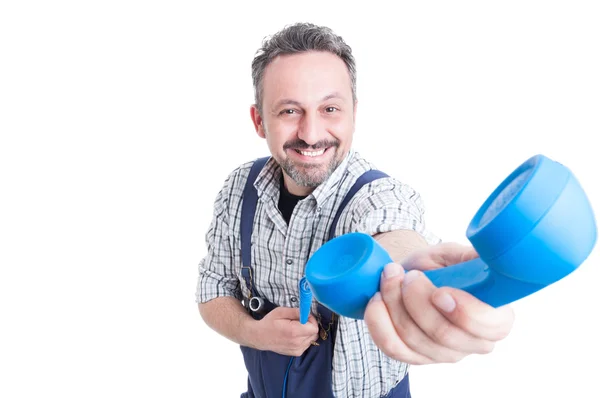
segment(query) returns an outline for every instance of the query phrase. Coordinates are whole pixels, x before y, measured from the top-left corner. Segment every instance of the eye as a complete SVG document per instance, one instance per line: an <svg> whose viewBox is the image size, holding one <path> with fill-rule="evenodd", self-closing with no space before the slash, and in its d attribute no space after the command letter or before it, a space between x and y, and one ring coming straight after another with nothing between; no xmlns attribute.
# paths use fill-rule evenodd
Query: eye
<svg viewBox="0 0 600 398"><path fill-rule="evenodd" d="M338 109L334 107L329 107L325 108L325 110L327 113L332 113L338 111Z"/></svg>
<svg viewBox="0 0 600 398"><path fill-rule="evenodd" d="M286 114L291 115L295 113L297 113L298 112L294 109L286 109L282 110L279 114L281 115Z"/></svg>

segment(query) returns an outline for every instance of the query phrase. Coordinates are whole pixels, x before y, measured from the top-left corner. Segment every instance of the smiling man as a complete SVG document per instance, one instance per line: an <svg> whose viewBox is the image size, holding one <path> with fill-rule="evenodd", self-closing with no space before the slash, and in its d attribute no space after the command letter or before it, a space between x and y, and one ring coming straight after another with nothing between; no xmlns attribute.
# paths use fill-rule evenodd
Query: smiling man
<svg viewBox="0 0 600 398"><path fill-rule="evenodd" d="M244 163L230 174L216 198L213 219L206 235L207 253L200 263L196 299L202 319L215 331L240 345L248 373L248 390L241 395L248 398L295 397L410 397L408 374L409 365L459 361L467 355L490 353L496 341L506 337L512 327L513 315L509 307L495 309L464 292L447 288L436 289L422 274L423 270L451 265L477 256L472 248L440 241L425 228L423 205L419 195L409 186L380 172L352 148L357 108L355 63L350 47L328 28L309 24L297 24L287 27L264 42L251 65L256 98L250 113L257 134L267 142L270 156ZM308 323L299 323L298 281L303 277L306 262L317 249L330 239L349 232L363 232L374 236L395 260L383 271L380 289L368 306L363 321L341 317L315 302Z"/></svg>

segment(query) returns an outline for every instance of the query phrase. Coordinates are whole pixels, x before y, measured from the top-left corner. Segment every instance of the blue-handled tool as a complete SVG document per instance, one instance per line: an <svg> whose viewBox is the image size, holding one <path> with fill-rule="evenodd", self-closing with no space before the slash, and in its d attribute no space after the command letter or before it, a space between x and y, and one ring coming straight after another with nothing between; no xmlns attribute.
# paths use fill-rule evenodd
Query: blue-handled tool
<svg viewBox="0 0 600 398"><path fill-rule="evenodd" d="M533 293L563 278L579 267L593 250L597 237L597 228L590 202L575 176L564 166L542 155L536 155L527 160L511 173L494 191L476 213L467 229L467 237L479 255L477 259L424 273L438 287L447 286L465 290L481 300L495 307L510 303ZM385 265L392 261L388 253L371 236L361 233L350 233L336 238L323 245L309 260L306 267L306 280L316 300L340 315L362 320L367 303L379 289L380 275Z"/></svg>

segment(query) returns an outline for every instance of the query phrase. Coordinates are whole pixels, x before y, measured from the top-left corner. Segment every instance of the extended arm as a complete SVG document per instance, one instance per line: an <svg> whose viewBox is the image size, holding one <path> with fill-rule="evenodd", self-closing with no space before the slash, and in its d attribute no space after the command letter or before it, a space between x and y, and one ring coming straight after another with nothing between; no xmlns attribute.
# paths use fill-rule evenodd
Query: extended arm
<svg viewBox="0 0 600 398"><path fill-rule="evenodd" d="M394 262L400 264L404 258L414 251L428 246L428 244L420 234L411 230L396 230L387 232L374 235L373 238L383 247L384 247Z"/></svg>
<svg viewBox="0 0 600 398"><path fill-rule="evenodd" d="M359 203L353 217L356 225L353 229L370 233L388 252L393 261L384 268L379 291L368 305L365 314L365 321L374 342L387 356L406 363L422 364L459 361L466 356L475 353L483 354L492 351L495 343L508 335L513 323L513 315L510 308L494 309L465 292L448 288L436 288L422 272L426 270L448 266L474 258L477 254L472 248L454 243L441 243L429 233L424 224L424 209L418 194L400 183L386 190L384 185L366 192L372 194Z"/></svg>

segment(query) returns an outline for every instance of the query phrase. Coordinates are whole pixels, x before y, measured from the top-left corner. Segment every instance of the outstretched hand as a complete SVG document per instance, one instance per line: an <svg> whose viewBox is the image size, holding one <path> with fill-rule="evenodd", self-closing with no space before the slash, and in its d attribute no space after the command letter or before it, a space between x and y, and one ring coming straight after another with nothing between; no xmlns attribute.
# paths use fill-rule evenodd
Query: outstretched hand
<svg viewBox="0 0 600 398"><path fill-rule="evenodd" d="M375 344L388 356L403 362L413 364L450 363L456 362L471 354L486 354L492 351L496 343L508 336L514 321L514 314L511 308L507 306L493 308L464 291L447 287L436 288L422 271L449 266L476 258L477 254L472 247L451 243L442 243L414 252L402 261L402 265L391 263L386 266L381 277L380 290L369 303L365 312L365 320Z"/></svg>

